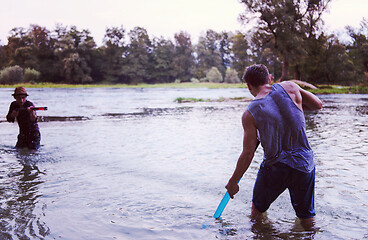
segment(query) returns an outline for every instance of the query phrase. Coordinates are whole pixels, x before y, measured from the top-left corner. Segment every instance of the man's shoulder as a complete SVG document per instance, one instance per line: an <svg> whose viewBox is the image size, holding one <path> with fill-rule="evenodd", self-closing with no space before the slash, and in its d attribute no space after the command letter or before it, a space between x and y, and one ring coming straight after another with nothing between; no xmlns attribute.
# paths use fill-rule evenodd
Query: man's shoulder
<svg viewBox="0 0 368 240"><path fill-rule="evenodd" d="M296 83L289 81L285 81L279 84L285 89L289 96L300 109L302 109L301 106L302 97L300 92L300 88Z"/></svg>
<svg viewBox="0 0 368 240"><path fill-rule="evenodd" d="M243 128L245 128L251 126L255 126L255 121L254 117L250 111L248 110L247 110L243 113L242 118L242 122Z"/></svg>
<svg viewBox="0 0 368 240"><path fill-rule="evenodd" d="M18 107L17 103L18 102L14 101L12 103L11 101L10 108L11 109L13 110Z"/></svg>
<svg viewBox="0 0 368 240"><path fill-rule="evenodd" d="M34 105L31 101L27 100L26 101L25 106L27 107L34 106Z"/></svg>
<svg viewBox="0 0 368 240"><path fill-rule="evenodd" d="M291 81L284 81L277 84L281 85L287 92L294 92L299 90L299 86L295 83Z"/></svg>

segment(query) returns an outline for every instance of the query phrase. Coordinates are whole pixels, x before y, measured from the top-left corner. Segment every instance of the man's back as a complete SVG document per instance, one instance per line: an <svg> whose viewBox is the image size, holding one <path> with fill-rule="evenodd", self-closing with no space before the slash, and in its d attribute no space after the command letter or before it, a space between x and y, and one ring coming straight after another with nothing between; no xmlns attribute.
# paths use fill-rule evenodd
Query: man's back
<svg viewBox="0 0 368 240"><path fill-rule="evenodd" d="M249 105L248 110L252 115L256 122L257 130L259 131L262 145L264 149L264 163L268 165L272 165L277 162L281 162L286 164L295 169L305 172L309 172L314 168L313 153L306 136L305 127L305 121L304 114L297 104L299 98L301 98L301 94L293 93L292 84L289 88L292 94L288 93L281 84L274 84L271 91L265 97L256 99Z"/></svg>

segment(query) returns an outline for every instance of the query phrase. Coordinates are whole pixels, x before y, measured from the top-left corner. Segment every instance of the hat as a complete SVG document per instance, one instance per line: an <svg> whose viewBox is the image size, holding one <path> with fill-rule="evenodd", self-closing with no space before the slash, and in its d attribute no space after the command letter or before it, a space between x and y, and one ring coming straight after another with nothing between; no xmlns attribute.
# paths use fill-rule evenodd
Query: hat
<svg viewBox="0 0 368 240"><path fill-rule="evenodd" d="M17 87L16 89L15 87L14 94L11 95L15 96L20 95L24 95L28 96L26 89L23 87Z"/></svg>

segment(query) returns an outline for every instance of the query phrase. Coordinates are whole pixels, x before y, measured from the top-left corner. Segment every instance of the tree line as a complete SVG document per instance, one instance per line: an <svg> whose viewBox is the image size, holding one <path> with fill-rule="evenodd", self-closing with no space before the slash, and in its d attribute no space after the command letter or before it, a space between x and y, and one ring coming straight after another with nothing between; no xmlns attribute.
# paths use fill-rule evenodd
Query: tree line
<svg viewBox="0 0 368 240"><path fill-rule="evenodd" d="M142 27L136 27L128 32L123 26L106 28L102 46L97 46L88 29L79 30L76 26L65 26L58 24L51 31L42 26L30 25L28 29L18 27L10 30L7 45L0 45L0 83L33 82L44 82L77 84L98 83L124 84L186 82L220 82L239 83L245 66L256 63L264 63L276 80L297 79L317 84L336 84L349 85L368 82L368 20L363 18L360 29L346 28L351 42L344 43L335 35L325 33L321 16L331 0L296 1L290 0L242 0L246 10L241 17L244 24L253 24L254 28L247 32L217 32L209 29L201 35L194 45L190 35L182 31L175 34L173 40L157 37L150 37L146 29Z"/></svg>

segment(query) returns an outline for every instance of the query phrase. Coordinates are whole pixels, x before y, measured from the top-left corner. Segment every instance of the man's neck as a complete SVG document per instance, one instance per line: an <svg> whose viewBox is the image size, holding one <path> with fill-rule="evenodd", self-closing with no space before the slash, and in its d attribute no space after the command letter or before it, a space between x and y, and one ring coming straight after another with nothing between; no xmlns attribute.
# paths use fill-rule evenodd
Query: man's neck
<svg viewBox="0 0 368 240"><path fill-rule="evenodd" d="M267 84L259 86L255 90L255 99L258 99L263 98L268 95L269 92L271 91L272 87L271 85Z"/></svg>

